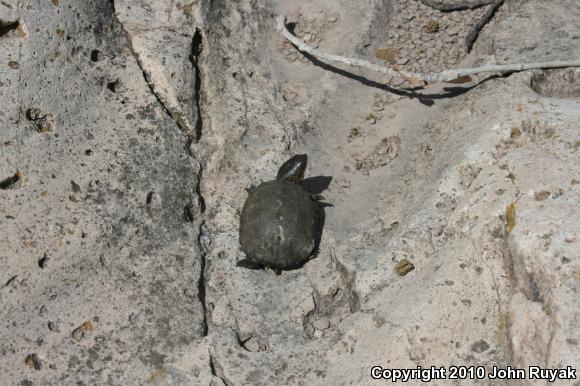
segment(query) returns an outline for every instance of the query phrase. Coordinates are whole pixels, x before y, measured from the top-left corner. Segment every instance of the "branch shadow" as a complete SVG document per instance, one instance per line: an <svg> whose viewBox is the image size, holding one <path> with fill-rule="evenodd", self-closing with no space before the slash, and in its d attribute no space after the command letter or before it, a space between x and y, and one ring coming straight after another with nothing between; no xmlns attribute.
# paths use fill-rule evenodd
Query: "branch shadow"
<svg viewBox="0 0 580 386"><path fill-rule="evenodd" d="M502 78L511 74L493 75L483 79L471 85L462 87L456 86L444 87L443 92L435 93L421 93L416 91L424 88L404 89L400 89L394 88L374 80L369 79L363 76L354 74L326 63L322 62L311 55L303 52L302 54L314 65L342 76L357 81L366 86L389 92L397 95L411 99L416 99L422 104L429 107L433 106L436 100L448 99L456 97L466 93L481 84L493 79Z"/></svg>
<svg viewBox="0 0 580 386"><path fill-rule="evenodd" d="M366 86L389 92L400 96L418 100L422 104L429 107L434 105L435 100L448 99L464 94L481 84L490 80L509 76L512 72L486 77L473 84L465 86L452 86L443 88L443 92L433 93L420 93L419 90L424 90L424 87L419 87L404 89L398 89L360 75L358 75L330 64L326 63L307 53L299 50L295 45L293 45L300 53L314 65L323 69L356 81ZM288 23L287 26L289 31L294 34L295 23Z"/></svg>

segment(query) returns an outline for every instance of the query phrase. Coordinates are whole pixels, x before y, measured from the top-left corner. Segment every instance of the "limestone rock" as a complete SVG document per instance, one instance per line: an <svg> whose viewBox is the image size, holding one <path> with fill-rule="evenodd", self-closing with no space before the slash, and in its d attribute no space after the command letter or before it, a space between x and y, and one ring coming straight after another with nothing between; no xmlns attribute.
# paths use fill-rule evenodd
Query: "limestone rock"
<svg viewBox="0 0 580 386"><path fill-rule="evenodd" d="M0 229L0 312L5 316L0 333L1 377L6 384L155 384L160 385L369 384L371 366L406 368L459 365L564 367L578 364L578 268L580 164L578 160L578 74L576 70L530 71L465 84L437 85L419 90L396 90L374 74L334 68L300 53L275 32L273 15L286 14L297 35L329 52L375 61L374 52L388 46L399 52L396 61L402 68L432 71L496 60L502 62L578 59L578 11L573 0L505 2L466 57L463 40L486 7L443 13L415 0L365 0L352 3L240 1L131 0L79 2L47 1L31 6L12 0L0 1ZM318 253L300 269L277 273L236 266L245 257L238 242L240 212L250 187L274 178L281 163L297 152L309 154L308 184L327 204L322 215L324 227Z"/></svg>

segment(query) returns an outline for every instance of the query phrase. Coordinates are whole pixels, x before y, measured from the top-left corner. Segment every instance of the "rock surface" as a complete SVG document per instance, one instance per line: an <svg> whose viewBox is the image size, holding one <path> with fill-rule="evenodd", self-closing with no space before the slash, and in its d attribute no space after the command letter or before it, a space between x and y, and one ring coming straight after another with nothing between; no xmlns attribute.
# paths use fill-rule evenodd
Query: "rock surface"
<svg viewBox="0 0 580 386"><path fill-rule="evenodd" d="M407 69L439 70L452 66L580 58L578 14L574 0L507 1L481 32L472 52L466 56L464 37L485 11L485 7L445 13L413 0L361 0L355 5L347 2L124 0L25 2L0 0L0 137L0 371L5 384L147 384L170 385L371 384L370 367L409 368L453 365L579 367L580 194L579 130L580 70L527 71L461 85L434 85L418 91L395 91L377 74L339 69L303 56L274 31L274 15L285 13L299 38L329 52L380 62L377 50ZM238 242L239 215L249 187L274 178L279 165L295 152L310 155L307 177L323 177L320 192L328 203L319 254L302 268L281 273L235 266L244 257ZM486 378L470 384L503 384ZM522 384L547 384L525 379Z"/></svg>

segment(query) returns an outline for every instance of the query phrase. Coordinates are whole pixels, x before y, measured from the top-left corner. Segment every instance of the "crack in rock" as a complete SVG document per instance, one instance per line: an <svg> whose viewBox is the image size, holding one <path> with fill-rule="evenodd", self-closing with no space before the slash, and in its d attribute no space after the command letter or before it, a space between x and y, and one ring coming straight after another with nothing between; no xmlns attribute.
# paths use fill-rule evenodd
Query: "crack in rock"
<svg viewBox="0 0 580 386"><path fill-rule="evenodd" d="M202 137L203 131L203 123L201 107L201 80L199 58L202 50L203 38L200 29L197 28L192 38L192 47L190 59L195 76L194 93L194 102L196 109L196 117L194 139L195 143L199 143ZM198 244L199 246L201 263L200 272L200 277L198 283L198 292L203 311L203 335L207 336L209 332L208 311L206 300L206 292L207 284L206 280L207 260L207 256L210 248L211 240L204 220L202 220L199 230ZM206 210L205 200L201 191L201 184L204 170L202 163L198 161L199 165L198 170L195 191L199 200L198 204L202 217Z"/></svg>
<svg viewBox="0 0 580 386"><path fill-rule="evenodd" d="M151 93L156 99L169 118L186 134L189 139L192 135L191 128L184 115L186 115L180 111L176 111L165 103L163 99L156 90L149 71L147 71L140 56L136 51L134 47L131 35L117 15L117 12L115 8L116 5L114 0L111 0L112 4L115 11L114 15L127 39L129 48L131 53L142 73L145 81Z"/></svg>
<svg viewBox="0 0 580 386"><path fill-rule="evenodd" d="M218 363L219 370L216 366L216 361L214 357L210 351L209 356L209 364L211 372L212 375L220 380L221 380L224 385L228 386L232 383L227 382L223 375L223 370L222 370L220 365Z"/></svg>
<svg viewBox="0 0 580 386"><path fill-rule="evenodd" d="M209 332L208 319L208 313L206 301L206 287L207 289L206 277L207 253L209 250L210 239L207 233L207 229L204 221L202 221L199 230L198 243L200 251L200 276L198 282L198 297L202 306L203 314L203 336L207 336Z"/></svg>
<svg viewBox="0 0 580 386"><path fill-rule="evenodd" d="M356 272L351 272L341 263L336 255L332 253L332 257L335 263L337 272L339 273L340 281L340 285L342 289L347 295L349 305L351 313L355 313L360 307L360 301L359 296L354 287L355 286Z"/></svg>
<svg viewBox="0 0 580 386"><path fill-rule="evenodd" d="M194 104L196 108L197 114L195 125L195 142L200 142L203 131L203 121L201 109L201 75L199 60L203 47L203 37L199 28L197 28L192 38L192 49L190 59L195 75L194 94Z"/></svg>

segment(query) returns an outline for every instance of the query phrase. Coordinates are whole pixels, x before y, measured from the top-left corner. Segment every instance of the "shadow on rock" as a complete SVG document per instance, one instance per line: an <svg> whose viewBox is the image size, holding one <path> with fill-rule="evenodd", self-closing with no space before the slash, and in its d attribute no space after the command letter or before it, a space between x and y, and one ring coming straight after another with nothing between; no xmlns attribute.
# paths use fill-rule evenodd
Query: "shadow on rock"
<svg viewBox="0 0 580 386"><path fill-rule="evenodd" d="M327 189L330 184L333 178L329 176L318 176L316 177L305 178L302 182L302 185L307 192L314 196L320 195L323 191Z"/></svg>
<svg viewBox="0 0 580 386"><path fill-rule="evenodd" d="M302 182L304 189L311 194L316 203L316 235L314 251L310 258L307 261L314 259L318 255L324 227L325 223L325 207L333 207L331 203L324 202L324 197L320 195L328 188L332 180L332 176L318 176L304 179ZM303 263L298 268L300 268L305 264Z"/></svg>
<svg viewBox="0 0 580 386"><path fill-rule="evenodd" d="M389 86L385 84L365 77L337 67L333 65L323 62L307 52L300 51L302 55L314 65L323 69L356 81L366 86L371 87L412 99L416 99L422 104L429 107L433 106L436 100L453 98L466 93L481 84L490 80L501 78L505 78L517 71L509 72L500 75L494 74L484 78L472 84L464 86L456 86L444 87L442 92L432 93L427 93L417 92L425 89L421 86L417 87L401 89ZM294 33L295 23L288 23L287 26L290 32Z"/></svg>

